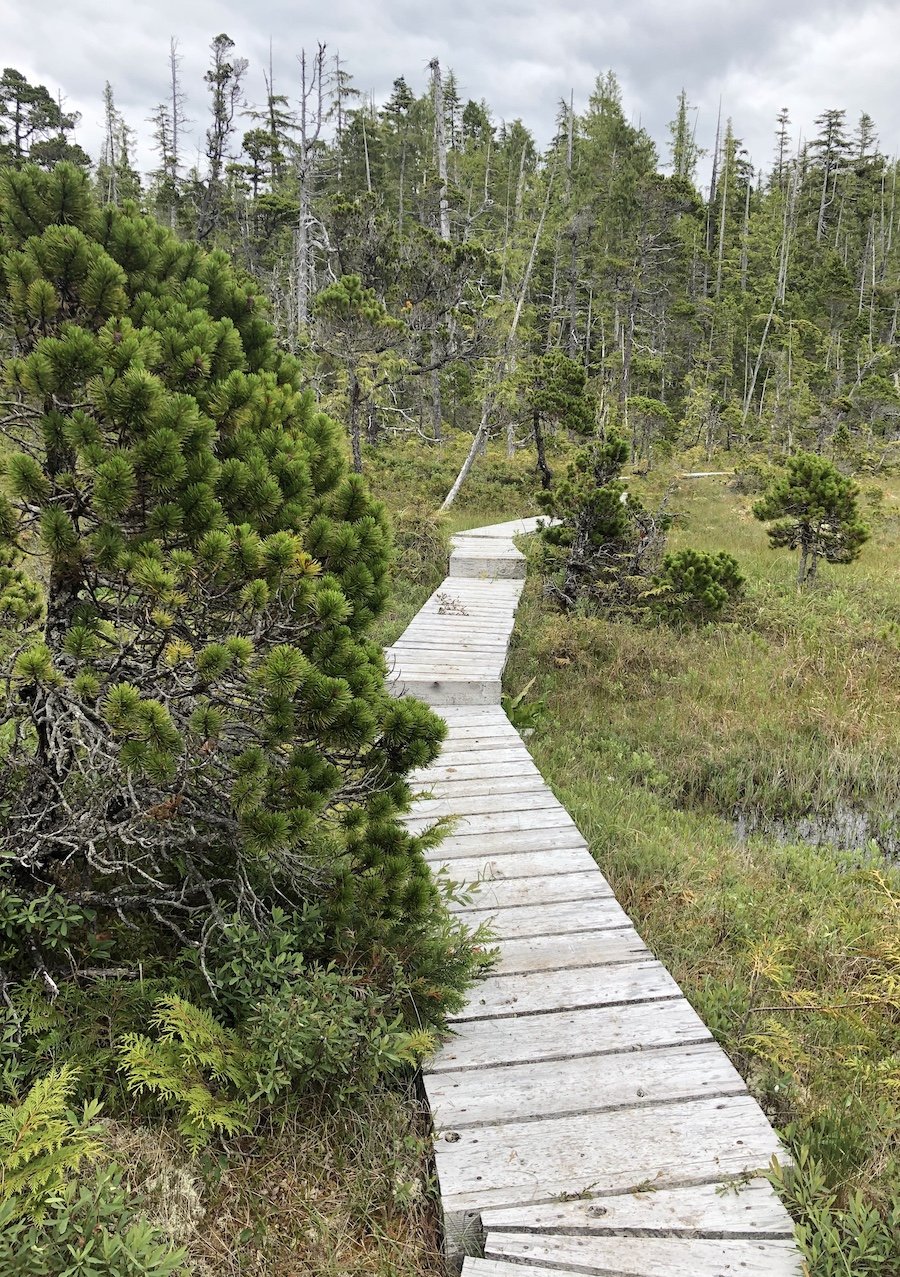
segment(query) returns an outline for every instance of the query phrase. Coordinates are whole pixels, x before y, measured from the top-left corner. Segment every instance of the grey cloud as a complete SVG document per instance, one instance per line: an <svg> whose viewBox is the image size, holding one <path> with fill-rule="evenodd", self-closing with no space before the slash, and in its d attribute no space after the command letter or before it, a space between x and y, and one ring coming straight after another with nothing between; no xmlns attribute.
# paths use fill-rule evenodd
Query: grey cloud
<svg viewBox="0 0 900 1277"><path fill-rule="evenodd" d="M895 5L863 0L651 0L599 5L588 0L466 0L425 6L418 0L335 0L325 9L306 0L258 0L251 8L239 0L133 1L125 10L97 0L71 0L66 4L20 6L6 25L3 60L65 95L83 115L81 141L95 153L102 133L101 97L104 80L112 81L119 107L143 137L140 159L149 163L147 117L166 93L169 34L180 40L183 80L198 146L202 136L207 101L203 80L211 37L225 30L250 62L248 97L260 101L271 33L278 90L297 95L297 52L322 40L340 53L358 88L383 101L401 73L415 89L422 89L432 55L454 70L463 95L487 100L497 118L522 117L544 145L550 138L559 101L574 90L576 105L584 107L597 75L611 67L622 83L625 108L649 130L665 159L668 123L682 86L699 112L698 139L711 146L719 97L757 165L769 163L776 110L787 104L798 129L809 135L815 115L830 106L846 106L851 121L865 108L875 117L888 147L900 139L900 111L894 99L890 54L900 36L900 16Z"/></svg>

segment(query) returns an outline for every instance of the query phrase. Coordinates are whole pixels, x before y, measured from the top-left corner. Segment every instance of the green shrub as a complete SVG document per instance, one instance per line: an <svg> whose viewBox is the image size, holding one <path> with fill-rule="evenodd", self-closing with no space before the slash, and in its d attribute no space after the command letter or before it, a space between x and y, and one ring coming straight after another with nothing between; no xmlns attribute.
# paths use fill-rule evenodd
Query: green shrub
<svg viewBox="0 0 900 1277"><path fill-rule="evenodd" d="M9 1203L0 1204L0 1271L6 1277L166 1277L182 1269L183 1252L172 1250L155 1228L135 1214L138 1205L128 1198L121 1186L121 1173L114 1167L106 1167L91 1180L65 1184L47 1195L40 1222L20 1217Z"/></svg>
<svg viewBox="0 0 900 1277"><path fill-rule="evenodd" d="M792 1147L794 1165L787 1169L775 1164L770 1177L797 1221L795 1236L811 1277L900 1277L900 1203L896 1199L882 1215L867 1203L859 1189L853 1192L844 1204L840 1204L838 1194L829 1184L827 1176L810 1155L805 1146Z"/></svg>
<svg viewBox="0 0 900 1277"><path fill-rule="evenodd" d="M161 1000L153 1016L157 1036L135 1033L125 1035L121 1048L122 1066L130 1092L139 1096L147 1092L178 1118L178 1130L196 1150L214 1133L232 1134L252 1129L257 1105L314 1088L326 1088L338 1099L405 1065L415 1065L436 1043L429 1031L405 1029L400 1014L392 1011L388 998L331 968L296 974L260 1000L240 1021L240 1032L226 1027L207 1011L175 995Z"/></svg>
<svg viewBox="0 0 900 1277"><path fill-rule="evenodd" d="M131 974L168 971L168 996L185 996L184 952L210 983L216 938L236 914L266 934L278 909L297 914L318 903L327 913L327 947L361 966L376 961L409 994L420 979L417 943L431 971L435 935L450 948L446 969L463 979L459 937L444 935L444 907L416 839L397 820L410 798L405 776L436 757L446 727L424 705L389 695L383 656L369 629L388 598L391 546L385 510L346 467L340 430L317 409L296 361L279 350L253 282L235 272L225 255L182 242L132 205L98 208L85 175L63 164L53 171L6 171L0 179L0 300L16 343L2 370L5 403L14 405L17 450L8 455L0 516L2 562L33 564L39 544L46 607L39 617L20 592L17 608L0 609L12 650L0 659L4 722L0 753L0 944L12 984L36 976L51 996L96 964ZM22 607L35 628L24 635ZM440 998L421 1012L439 1015Z"/></svg>
<svg viewBox="0 0 900 1277"><path fill-rule="evenodd" d="M664 556L661 572L654 578L653 610L668 620L688 620L700 623L718 619L742 591L745 582L736 559L724 552L714 554L687 548Z"/></svg>

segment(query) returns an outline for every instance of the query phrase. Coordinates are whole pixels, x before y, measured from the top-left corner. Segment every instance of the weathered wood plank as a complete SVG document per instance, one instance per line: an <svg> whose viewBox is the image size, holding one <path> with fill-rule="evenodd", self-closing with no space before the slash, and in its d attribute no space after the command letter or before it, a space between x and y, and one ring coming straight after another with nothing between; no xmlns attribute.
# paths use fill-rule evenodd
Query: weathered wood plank
<svg viewBox="0 0 900 1277"><path fill-rule="evenodd" d="M509 810L453 816L452 837L481 837L487 835L518 834L521 830L533 833L544 830L555 832L567 831L573 836L581 838L580 832L569 814L557 801L547 806L534 807L524 802L521 810ZM411 832L421 832L432 825L437 817L413 810L400 818Z"/></svg>
<svg viewBox="0 0 900 1277"><path fill-rule="evenodd" d="M615 1055L589 1056L521 1064L509 1064L481 1070L428 1074L424 1082L435 1126L457 1130L464 1126L496 1124L511 1121L536 1120L570 1114L591 1113L710 1096L746 1094L746 1086L720 1047L710 1044Z"/></svg>
<svg viewBox="0 0 900 1277"><path fill-rule="evenodd" d="M478 798L496 795L498 803L514 801L517 794L550 793L539 773L534 774L479 778L467 780L436 781L429 784L412 783L411 787L416 794L420 793L435 800L452 799L461 802L467 797Z"/></svg>
<svg viewBox="0 0 900 1277"><path fill-rule="evenodd" d="M481 1258L466 1257L463 1261L460 1277L584 1277L583 1272L555 1267L551 1269L535 1267L531 1265L513 1265L504 1261L488 1260ZM616 1277L623 1277L620 1273Z"/></svg>
<svg viewBox="0 0 900 1277"><path fill-rule="evenodd" d="M485 1231L512 1233L519 1231L545 1233L567 1233L572 1235L623 1234L651 1235L655 1233L684 1236L786 1238L793 1237L793 1222L767 1180L759 1178L748 1183L739 1183L724 1193L720 1184L703 1184L550 1204L488 1210L481 1216Z"/></svg>
<svg viewBox="0 0 900 1277"><path fill-rule="evenodd" d="M457 762L449 764L440 760L428 768L421 769L414 773L411 779L415 784L425 784L435 781L442 781L474 779L490 779L502 777L541 775L529 756L513 755L498 762L471 764Z"/></svg>
<svg viewBox="0 0 900 1277"><path fill-rule="evenodd" d="M468 723L458 724L452 720L448 720L449 729L447 739L448 743L468 742L488 735L496 737L502 737L522 743L521 738L516 730L506 717L502 716L472 724Z"/></svg>
<svg viewBox="0 0 900 1277"><path fill-rule="evenodd" d="M482 729L479 734L465 737L459 736L451 729L442 746L441 763L449 756L465 757L471 754L488 750L494 751L498 750L511 751L520 757L531 758L521 739L513 729L503 727L497 724L492 724Z"/></svg>
<svg viewBox="0 0 900 1277"><path fill-rule="evenodd" d="M512 1260L505 1277L518 1277L529 1270L518 1267L520 1263L568 1265L581 1274L611 1275L615 1277L778 1277L801 1277L802 1265L793 1243L788 1240L710 1239L612 1237L579 1238L560 1236L525 1238L492 1233L487 1238L485 1256L495 1261Z"/></svg>
<svg viewBox="0 0 900 1277"><path fill-rule="evenodd" d="M594 894L610 895L611 891L600 875L588 851L582 845L540 852L507 853L496 856L488 849L480 855L444 856L440 846L426 853L426 859L436 872L445 867L455 882L462 884L478 884L478 901L485 905L501 904L513 900L517 903L527 903L529 890L551 892L553 880L577 876L577 884L560 883L556 898L572 899L572 890L590 892L589 876L598 884ZM528 879L534 879L536 884L529 888ZM501 893L507 888L511 889L508 895Z"/></svg>
<svg viewBox="0 0 900 1277"><path fill-rule="evenodd" d="M405 657L398 657L391 669L391 673L408 678L432 678L439 681L448 677L466 675L474 679L494 677L502 672L503 661L498 657L495 661L474 659L468 662L461 658L449 656L438 665L429 660L416 660Z"/></svg>
<svg viewBox="0 0 900 1277"><path fill-rule="evenodd" d="M478 796L451 794L443 798L433 796L417 798L410 812L412 816L433 820L447 816L499 815L526 810L532 811L557 809L561 806L551 792L544 787L537 786L531 790L519 790L505 793L501 791L494 795L487 794Z"/></svg>
<svg viewBox="0 0 900 1277"><path fill-rule="evenodd" d="M427 677L420 679L406 675L389 679L388 688L392 696L413 696L434 707L451 704L455 705L488 704L495 703L501 694L501 679L473 679L469 677L448 676L438 679Z"/></svg>
<svg viewBox="0 0 900 1277"><path fill-rule="evenodd" d="M475 710L460 708L448 709L444 716L450 721L457 722L464 722L468 720L480 720L487 717L509 720L501 705L496 705Z"/></svg>
<svg viewBox="0 0 900 1277"><path fill-rule="evenodd" d="M623 914L626 925L618 929L591 931L562 935L542 935L498 941L499 956L490 970L491 977L542 972L560 971L584 967L597 967L613 964L642 962L653 956Z"/></svg>
<svg viewBox="0 0 900 1277"><path fill-rule="evenodd" d="M587 1054L639 1053L667 1046L711 1042L711 1033L684 998L670 996L662 1000L528 1015L517 1018L471 1021L460 1027L459 1033L442 1046L428 1067L429 1077L436 1073L578 1057Z"/></svg>
<svg viewBox="0 0 900 1277"><path fill-rule="evenodd" d="M680 996L680 990L671 976L659 962L645 961L604 966L503 976L489 976L474 987L466 1007L449 1018L454 1025L470 1020L493 1019L503 1016L524 1016L532 1013L650 1001L669 996Z"/></svg>
<svg viewBox="0 0 900 1277"><path fill-rule="evenodd" d="M539 828L532 831L488 831L477 833L450 834L440 845L440 854L448 860L461 856L469 856L480 853L486 856L496 856L519 853L524 851L547 852L566 849L579 848L583 849L587 858L586 869L593 862L581 836L574 826L562 826L555 828Z"/></svg>
<svg viewBox="0 0 900 1277"><path fill-rule="evenodd" d="M607 895L585 901L581 899L556 902L542 900L528 905L503 908L457 908L453 910L455 918L472 926L487 924L499 940L553 935L558 936L575 933L615 929L632 928L630 920L616 900ZM472 904L477 907L480 903L479 894L475 894Z"/></svg>
<svg viewBox="0 0 900 1277"><path fill-rule="evenodd" d="M472 923L486 920L494 914L520 907L531 912L538 908L552 909L558 906L575 907L581 913L587 909L590 927L602 925L603 909L611 910L620 908L607 883L595 870L587 869L573 872L497 879L468 881L463 877L469 899L464 904L450 904L450 911L472 915ZM453 861L451 876L456 882L455 867L465 862Z"/></svg>
<svg viewBox="0 0 900 1277"><path fill-rule="evenodd" d="M487 639L480 640L459 638L455 641L445 634L441 637L424 635L399 642L390 649L392 658L399 660L411 655L440 663L449 652L478 658L502 659L507 649L507 644Z"/></svg>
<svg viewBox="0 0 900 1277"><path fill-rule="evenodd" d="M517 766L534 766L531 756L521 742L517 745L498 738L494 743L477 750L459 749L445 749L436 765L429 769L429 773L436 771L442 771L453 766L470 768L482 765L496 765L502 763L511 763Z"/></svg>
<svg viewBox="0 0 900 1277"><path fill-rule="evenodd" d="M764 1169L774 1154L783 1154L776 1136L756 1103L748 1096L730 1096L639 1108L456 1130L437 1128L435 1146L437 1168L445 1209L456 1211L526 1203L538 1196L546 1200L561 1194L620 1192L644 1185L657 1187L733 1177Z"/></svg>

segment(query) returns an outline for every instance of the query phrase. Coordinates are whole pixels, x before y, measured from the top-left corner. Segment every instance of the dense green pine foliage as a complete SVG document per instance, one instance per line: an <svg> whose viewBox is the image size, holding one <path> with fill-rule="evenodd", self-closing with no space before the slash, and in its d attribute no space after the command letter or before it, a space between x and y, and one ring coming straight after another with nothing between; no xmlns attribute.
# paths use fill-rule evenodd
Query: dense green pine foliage
<svg viewBox="0 0 900 1277"><path fill-rule="evenodd" d="M799 453L788 458L783 473L776 478L762 499L753 506L756 518L773 524L767 529L772 548L799 549L798 584L802 586L815 578L819 558L834 563L853 562L870 534L858 514L859 489L853 481L839 472L828 459L809 453Z"/></svg>
<svg viewBox="0 0 900 1277"><path fill-rule="evenodd" d="M312 1080L332 1067L327 1058L305 1055L300 1044L319 1014L348 1034L331 1064L346 1076L368 1043L386 1068L415 1051L395 1034L398 1008L427 1024L456 999L472 958L460 929L451 926L417 841L395 819L408 800L406 773L436 757L445 726L421 704L388 696L383 656L365 632L386 599L390 546L383 509L346 468L334 423L317 410L293 360L279 352L255 287L232 269L224 255L181 242L133 205L98 207L80 171L64 165L47 174L32 168L6 173L0 196L3 302L15 353L4 364L8 452L0 521L4 546L2 796L2 989L16 1029L9 1041L20 1080L42 1058L40 1040L21 1050L31 988L42 987L76 1018L92 979L176 959L173 991L214 996L230 1024L252 1013L269 1055L253 1056L253 1029L240 1048L245 1090L271 1099L294 1079ZM367 969L365 991L343 993L316 971L330 960ZM214 1032L194 1007L182 1035L189 1052ZM361 1035L357 1009L372 1031Z"/></svg>

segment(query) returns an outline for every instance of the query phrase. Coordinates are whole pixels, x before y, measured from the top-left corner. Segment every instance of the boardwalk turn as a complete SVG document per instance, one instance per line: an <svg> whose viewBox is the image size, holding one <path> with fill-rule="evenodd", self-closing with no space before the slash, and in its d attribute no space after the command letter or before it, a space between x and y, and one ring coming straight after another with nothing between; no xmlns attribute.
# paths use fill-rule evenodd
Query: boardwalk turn
<svg viewBox="0 0 900 1277"><path fill-rule="evenodd" d="M564 1277L591 1273L619 1277L796 1277L801 1271L789 1217L761 1173L780 1146L768 1121L673 979L645 946L600 873L571 817L554 797L500 706L501 675L526 567L511 538L534 529L535 519L468 531L455 538L449 575L389 652L397 692L411 692L438 708L450 727L441 758L414 778L422 797L407 820L417 830L444 816L456 817L452 832L429 858L458 882L479 883L471 902L457 911L470 923L491 920L500 958L454 1020L455 1034L424 1072L432 1114L448 1261L466 1277Z"/></svg>

